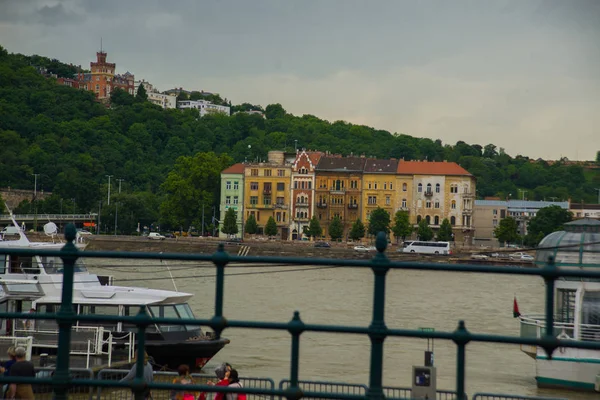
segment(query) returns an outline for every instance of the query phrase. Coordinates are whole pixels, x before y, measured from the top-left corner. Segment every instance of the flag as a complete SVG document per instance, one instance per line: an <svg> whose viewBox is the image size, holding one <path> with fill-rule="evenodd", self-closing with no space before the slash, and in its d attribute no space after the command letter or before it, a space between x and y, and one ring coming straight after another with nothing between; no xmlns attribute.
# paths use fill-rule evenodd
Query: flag
<svg viewBox="0 0 600 400"><path fill-rule="evenodd" d="M513 317L516 318L520 317L521 314L520 314L517 301L516 296L514 297L513 308Z"/></svg>

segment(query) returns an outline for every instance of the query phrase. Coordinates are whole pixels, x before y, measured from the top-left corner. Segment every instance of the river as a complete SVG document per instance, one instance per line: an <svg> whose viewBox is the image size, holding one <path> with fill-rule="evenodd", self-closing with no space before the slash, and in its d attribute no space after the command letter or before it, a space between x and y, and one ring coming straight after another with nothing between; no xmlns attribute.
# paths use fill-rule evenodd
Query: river
<svg viewBox="0 0 600 400"><path fill-rule="evenodd" d="M391 271L387 277L386 323L389 328L407 328L432 327L439 331L453 331L461 318L471 332L511 335L519 335L519 325L512 315L513 296L517 295L521 313L544 313L544 286L541 278L522 276L415 271ZM295 267L245 267L228 267L225 283L224 313L227 318L236 319L288 322L296 309L305 323L339 324L368 326L371 318L373 295L373 274L369 269L347 268L320 269L308 271L261 273L271 271L284 271ZM598 399L597 394L536 389L534 360L520 351L517 345L472 343L467 346L466 389L469 395L479 392L564 397L577 400ZM300 379L331 381L368 384L370 349L369 338L363 335L302 333L300 343ZM276 381L289 378L290 368L291 341L289 333L268 330L228 329L222 335L232 340L205 368L210 370L220 362L230 362L243 376L272 377ZM115 276L115 285L136 286L173 290L173 284L165 267L142 261L86 260L91 273ZM215 269L207 265L169 261L177 290L196 294L189 303L198 318L210 318L214 313ZM426 346L426 339L388 338L385 343L384 370L384 385L410 387L412 365L422 365ZM455 390L456 346L450 341L435 340L434 347L439 389Z"/></svg>

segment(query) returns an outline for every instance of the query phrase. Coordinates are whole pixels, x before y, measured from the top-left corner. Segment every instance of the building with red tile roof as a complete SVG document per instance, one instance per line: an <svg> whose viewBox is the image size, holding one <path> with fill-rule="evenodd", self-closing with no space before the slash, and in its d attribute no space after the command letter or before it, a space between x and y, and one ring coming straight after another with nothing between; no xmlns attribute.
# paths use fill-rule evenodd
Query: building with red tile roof
<svg viewBox="0 0 600 400"><path fill-rule="evenodd" d="M472 176L469 172L456 163L444 161L442 162L418 161L410 161L400 160L398 163L397 172L398 174L419 175L435 175L458 176Z"/></svg>

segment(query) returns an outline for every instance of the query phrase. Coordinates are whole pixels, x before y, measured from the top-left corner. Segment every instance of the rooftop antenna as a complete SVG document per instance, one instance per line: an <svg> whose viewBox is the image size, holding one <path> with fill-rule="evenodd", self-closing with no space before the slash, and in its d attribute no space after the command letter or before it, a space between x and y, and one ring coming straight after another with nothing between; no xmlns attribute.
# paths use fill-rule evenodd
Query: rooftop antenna
<svg viewBox="0 0 600 400"><path fill-rule="evenodd" d="M101 38L101 44L100 51L102 54L102 46L103 48L102 43L102 36Z"/></svg>

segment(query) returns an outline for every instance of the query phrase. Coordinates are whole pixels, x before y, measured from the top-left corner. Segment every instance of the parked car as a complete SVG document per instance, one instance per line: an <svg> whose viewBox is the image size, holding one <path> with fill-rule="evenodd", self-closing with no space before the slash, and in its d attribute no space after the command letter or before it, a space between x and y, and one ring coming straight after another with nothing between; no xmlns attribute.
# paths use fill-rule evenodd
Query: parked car
<svg viewBox="0 0 600 400"><path fill-rule="evenodd" d="M78 229L77 232L80 235L92 235L92 233L84 229Z"/></svg>
<svg viewBox="0 0 600 400"><path fill-rule="evenodd" d="M359 246L354 246L354 251L359 252L368 252L369 250L368 248L362 245L357 245Z"/></svg>
<svg viewBox="0 0 600 400"><path fill-rule="evenodd" d="M331 247L329 243L327 242L316 242L314 245L315 248L329 248Z"/></svg>
<svg viewBox="0 0 600 400"><path fill-rule="evenodd" d="M521 259L523 255L524 256L528 254L521 252L513 252L515 253L510 253L509 258L514 259Z"/></svg>
<svg viewBox="0 0 600 400"><path fill-rule="evenodd" d="M151 232L148 234L148 238L150 239L157 240L164 240L165 238L166 237L157 232Z"/></svg>
<svg viewBox="0 0 600 400"><path fill-rule="evenodd" d="M483 254L471 254L470 258L473 259L481 260L485 260L489 258L487 255Z"/></svg>
<svg viewBox="0 0 600 400"><path fill-rule="evenodd" d="M241 245L243 242L244 241L240 238L231 238L226 241L226 244L233 245Z"/></svg>
<svg viewBox="0 0 600 400"><path fill-rule="evenodd" d="M166 233L163 235L167 238L175 238L176 236L172 233Z"/></svg>
<svg viewBox="0 0 600 400"><path fill-rule="evenodd" d="M534 261L534 257L530 255L526 254L525 254L521 256L520 260L523 261L532 261L530 262Z"/></svg>

